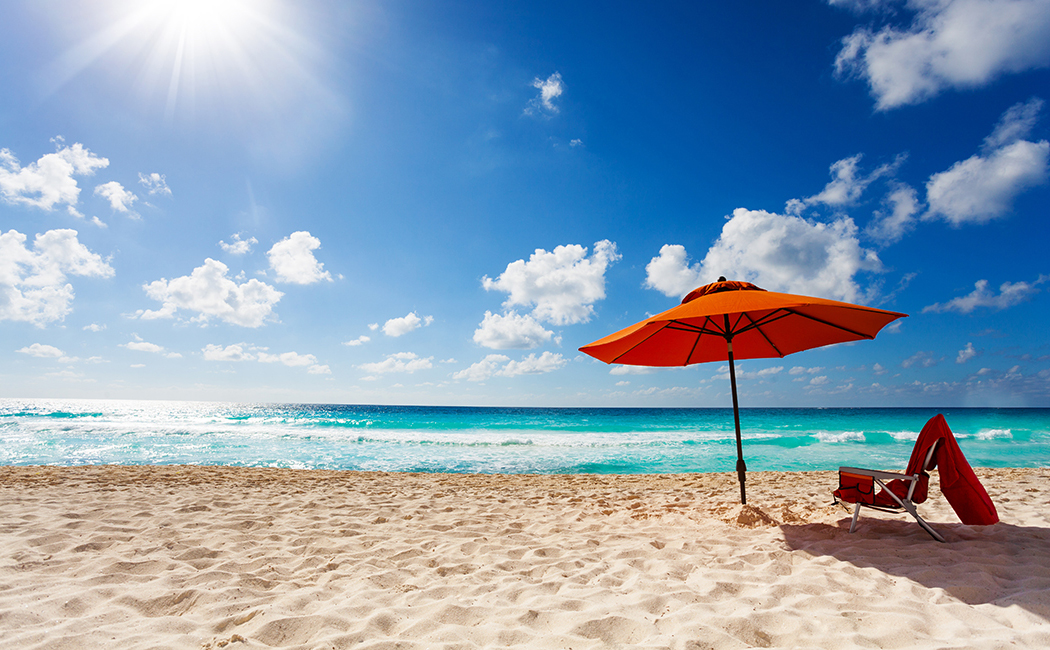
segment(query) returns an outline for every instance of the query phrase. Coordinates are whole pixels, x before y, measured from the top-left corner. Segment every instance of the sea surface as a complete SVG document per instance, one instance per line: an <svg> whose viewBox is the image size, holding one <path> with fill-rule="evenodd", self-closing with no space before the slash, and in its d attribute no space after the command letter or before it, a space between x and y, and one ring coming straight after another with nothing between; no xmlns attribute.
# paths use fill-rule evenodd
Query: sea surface
<svg viewBox="0 0 1050 650"><path fill-rule="evenodd" d="M662 473L734 471L736 455L732 409L430 407L296 404L250 404L155 401L0 399L0 465L186 464L411 472L534 473ZM749 408L740 410L744 452L749 471L837 469L840 465L904 469L919 430L936 412L944 414L970 464L976 467L1050 467L1050 409L1012 408Z"/></svg>

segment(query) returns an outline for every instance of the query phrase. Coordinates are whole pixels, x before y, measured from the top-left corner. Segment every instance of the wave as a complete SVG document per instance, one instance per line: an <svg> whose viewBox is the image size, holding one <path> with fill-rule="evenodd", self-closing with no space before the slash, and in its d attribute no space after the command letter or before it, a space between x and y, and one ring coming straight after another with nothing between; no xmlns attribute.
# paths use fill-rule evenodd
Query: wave
<svg viewBox="0 0 1050 650"><path fill-rule="evenodd" d="M831 432L821 431L813 434L814 437L821 442L828 443L861 442L866 442L866 437L863 432L853 431Z"/></svg>

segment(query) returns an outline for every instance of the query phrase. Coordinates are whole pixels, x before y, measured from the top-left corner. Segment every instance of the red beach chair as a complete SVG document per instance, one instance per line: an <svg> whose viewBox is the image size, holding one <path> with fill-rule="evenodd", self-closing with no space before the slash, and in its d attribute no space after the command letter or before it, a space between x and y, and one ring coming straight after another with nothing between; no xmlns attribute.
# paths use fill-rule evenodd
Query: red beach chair
<svg viewBox="0 0 1050 650"><path fill-rule="evenodd" d="M927 499L929 479L927 470L939 467L941 490L963 523L971 525L989 525L999 521L994 505L963 455L955 438L942 415L938 414L929 420L919 434L905 473L898 473L848 467L839 467L840 487L834 493L836 500L856 504L849 532L854 532L862 506L889 512L906 512L912 515L920 526L937 541L944 542L944 538L919 516L916 507ZM874 490L876 483L880 489L877 494Z"/></svg>

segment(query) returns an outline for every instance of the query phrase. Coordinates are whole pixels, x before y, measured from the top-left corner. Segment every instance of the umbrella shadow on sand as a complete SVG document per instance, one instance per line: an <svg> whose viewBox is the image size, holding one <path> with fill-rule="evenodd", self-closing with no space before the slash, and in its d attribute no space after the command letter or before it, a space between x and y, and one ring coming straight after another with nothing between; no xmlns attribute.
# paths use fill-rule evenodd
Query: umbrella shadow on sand
<svg viewBox="0 0 1050 650"><path fill-rule="evenodd" d="M848 533L850 518L846 517L835 524L817 523L797 525L783 524L779 527L789 548L809 554L815 558L832 558L861 569L873 568L887 575L906 579L930 589L941 589L949 596L970 605L990 604L999 607L1017 606L1050 622L1050 528L1014 525L1001 522L989 527L973 527L961 524L933 524L949 543L937 544L912 521L868 518L863 521L864 528L852 534Z"/></svg>

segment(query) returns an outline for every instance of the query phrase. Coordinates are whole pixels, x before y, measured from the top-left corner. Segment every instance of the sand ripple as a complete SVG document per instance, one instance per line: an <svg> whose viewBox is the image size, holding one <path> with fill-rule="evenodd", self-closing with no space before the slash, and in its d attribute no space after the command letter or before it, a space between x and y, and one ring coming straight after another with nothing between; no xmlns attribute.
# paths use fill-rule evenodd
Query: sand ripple
<svg viewBox="0 0 1050 650"><path fill-rule="evenodd" d="M741 507L733 474L653 476L541 476L431 475L186 467L0 468L0 636L10 648L480 648L807 648L1050 647L1050 470L979 470L1003 520L993 527L964 527L938 492L921 510L950 543L938 545L904 517L867 515L854 535L847 534L849 514L830 503L835 473L751 473L748 484L749 504Z"/></svg>

